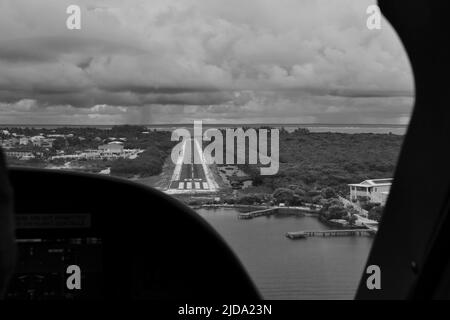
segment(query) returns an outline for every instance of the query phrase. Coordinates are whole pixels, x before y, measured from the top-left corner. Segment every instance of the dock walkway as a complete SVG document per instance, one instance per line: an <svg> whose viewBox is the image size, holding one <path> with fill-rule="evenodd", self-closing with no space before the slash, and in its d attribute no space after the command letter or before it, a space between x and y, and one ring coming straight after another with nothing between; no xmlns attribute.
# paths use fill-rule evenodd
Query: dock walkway
<svg viewBox="0 0 450 320"><path fill-rule="evenodd" d="M328 237L333 236L353 236L370 235L374 235L376 232L370 229L338 229L336 230L327 230L307 231L287 232L286 237L293 239L299 239L316 236Z"/></svg>
<svg viewBox="0 0 450 320"><path fill-rule="evenodd" d="M275 206L270 208L262 209L245 213L240 213L238 217L240 219L250 219L261 216L269 216L275 214L300 215L309 214L317 214L318 210L313 210L307 207L302 207L298 206L294 207L283 207Z"/></svg>
<svg viewBox="0 0 450 320"><path fill-rule="evenodd" d="M255 217L262 216L272 215L272 214L276 213L277 208L270 208L268 209L258 210L246 213L240 213L238 217L240 219L251 219Z"/></svg>

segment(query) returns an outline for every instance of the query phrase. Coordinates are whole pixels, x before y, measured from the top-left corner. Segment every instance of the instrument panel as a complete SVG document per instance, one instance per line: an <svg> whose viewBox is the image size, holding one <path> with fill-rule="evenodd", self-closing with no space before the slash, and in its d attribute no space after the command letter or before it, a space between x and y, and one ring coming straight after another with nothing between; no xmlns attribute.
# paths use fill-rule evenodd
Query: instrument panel
<svg viewBox="0 0 450 320"><path fill-rule="evenodd" d="M12 278L5 299L26 300L77 299L97 299L102 298L102 237L90 234L91 220L90 214L17 214L16 219L18 258L15 273Z"/></svg>

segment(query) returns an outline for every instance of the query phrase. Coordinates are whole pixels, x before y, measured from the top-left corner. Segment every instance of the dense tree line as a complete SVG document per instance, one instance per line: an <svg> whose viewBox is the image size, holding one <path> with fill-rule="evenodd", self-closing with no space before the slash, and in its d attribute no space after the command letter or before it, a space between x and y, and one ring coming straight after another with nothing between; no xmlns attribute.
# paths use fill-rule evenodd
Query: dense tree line
<svg viewBox="0 0 450 320"><path fill-rule="evenodd" d="M376 205L378 206L373 206L370 210L368 214L368 218L376 221L380 221L382 217L384 209L384 206Z"/></svg>
<svg viewBox="0 0 450 320"><path fill-rule="evenodd" d="M252 165L242 165L241 169L251 176L256 185L263 185L273 190L295 184L300 186L305 192L309 190L320 190L326 187L331 187L340 194L344 195L348 193L348 183L354 183L369 179L392 177L394 172L398 156L404 136L389 134L377 134L311 133L304 128L290 133L284 130L280 130L280 165L279 172L272 176L260 176L258 166Z"/></svg>
<svg viewBox="0 0 450 320"><path fill-rule="evenodd" d="M128 140L125 144L125 148L141 149L145 150L135 159L118 159L111 162L111 174L123 176L133 176L146 177L156 175L161 173L165 161L170 155L172 149L176 142L170 141L170 132L154 131L137 140Z"/></svg>

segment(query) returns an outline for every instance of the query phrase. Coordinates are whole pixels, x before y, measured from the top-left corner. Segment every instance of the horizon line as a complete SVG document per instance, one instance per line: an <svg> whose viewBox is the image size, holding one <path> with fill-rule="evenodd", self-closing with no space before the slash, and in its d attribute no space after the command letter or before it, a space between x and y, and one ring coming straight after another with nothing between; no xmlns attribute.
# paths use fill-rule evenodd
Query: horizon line
<svg viewBox="0 0 450 320"><path fill-rule="evenodd" d="M258 123L217 123L203 122L203 124L208 125L226 125L230 126L245 125L266 125L289 126L381 126L407 126L410 124L405 124L365 123L278 123L274 122ZM181 126L193 125L193 121L192 123L183 122L185 123L167 123L145 124L129 124L125 123L121 124L60 124L56 123L52 124L0 124L0 126L65 126L118 126Z"/></svg>

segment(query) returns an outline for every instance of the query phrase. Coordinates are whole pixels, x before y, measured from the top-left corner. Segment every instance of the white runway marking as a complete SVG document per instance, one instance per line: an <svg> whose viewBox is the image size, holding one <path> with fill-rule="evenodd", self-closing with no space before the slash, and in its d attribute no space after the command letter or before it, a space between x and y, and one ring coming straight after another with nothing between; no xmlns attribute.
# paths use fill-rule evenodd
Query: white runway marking
<svg viewBox="0 0 450 320"><path fill-rule="evenodd" d="M172 177L172 181L176 181L180 179L180 177L183 161L185 153L186 146L187 142L185 141L182 147L182 149L178 157L174 171Z"/></svg>
<svg viewBox="0 0 450 320"><path fill-rule="evenodd" d="M197 147L196 150L197 151L200 158L203 170L209 187L212 191L216 191L218 188L218 186L214 179L214 178L208 167L204 158L203 155L202 149L199 143L195 138L194 140L195 146Z"/></svg>
<svg viewBox="0 0 450 320"><path fill-rule="evenodd" d="M179 153L176 161L171 183L166 191L169 194L178 194L204 192L208 193L217 191L218 187L217 183L205 160L200 143L195 139L185 140ZM186 167L190 161L183 161L190 155L198 156L197 160L200 159L201 168L206 178L195 177L193 164L190 165L190 169ZM181 179L182 170L187 170L183 174L186 178Z"/></svg>

